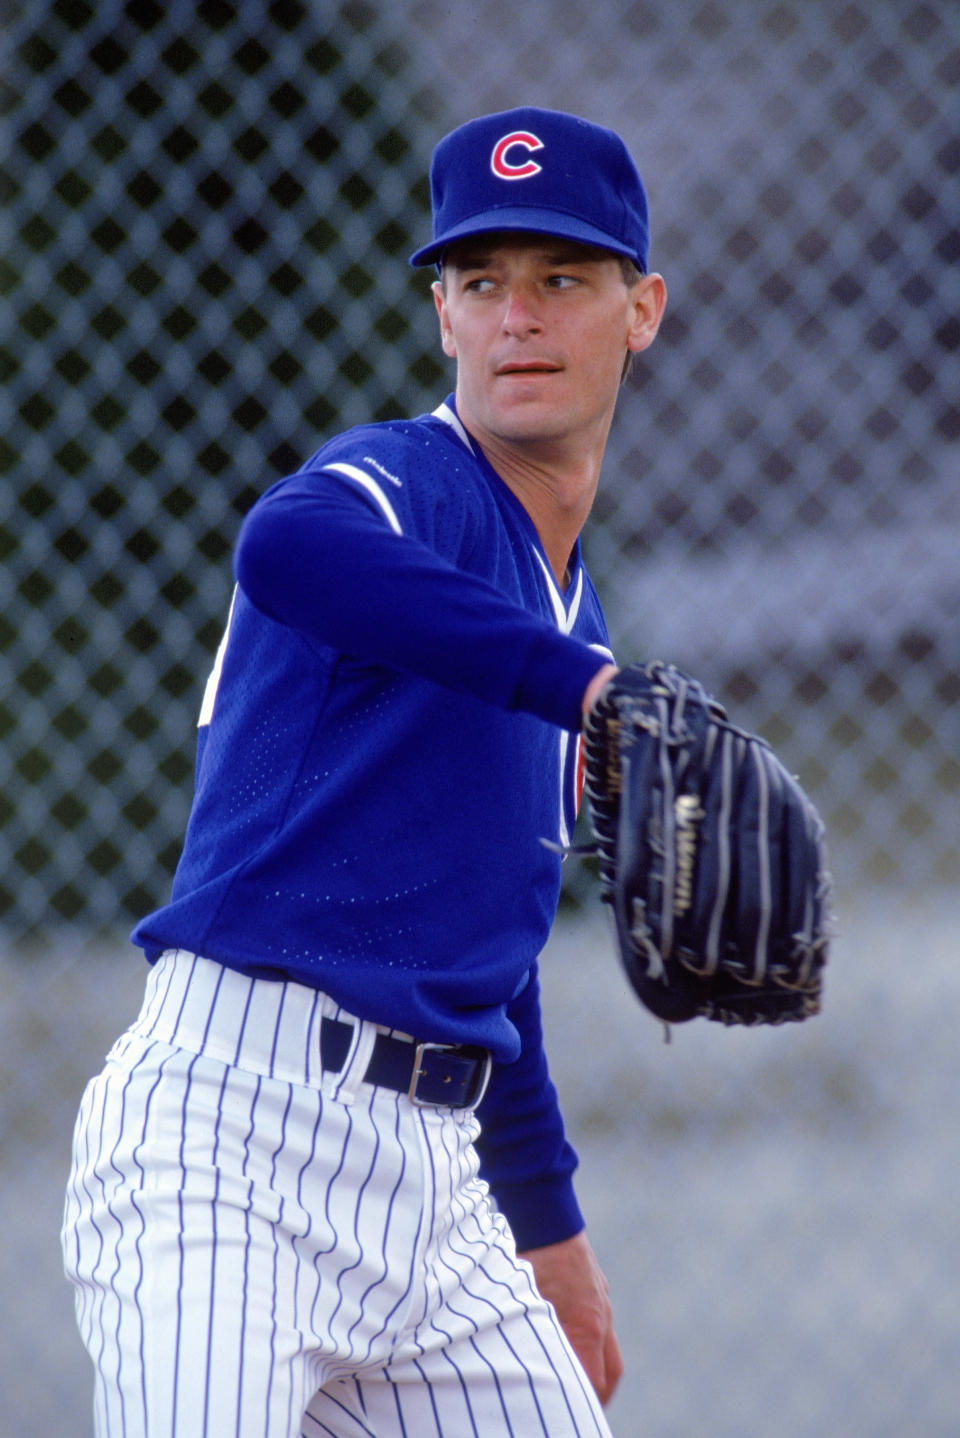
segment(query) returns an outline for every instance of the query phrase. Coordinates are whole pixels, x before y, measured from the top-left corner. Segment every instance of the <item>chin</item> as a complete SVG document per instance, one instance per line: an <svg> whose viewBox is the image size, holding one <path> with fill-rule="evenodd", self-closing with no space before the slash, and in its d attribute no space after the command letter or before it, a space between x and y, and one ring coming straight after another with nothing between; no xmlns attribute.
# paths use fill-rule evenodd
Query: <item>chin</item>
<svg viewBox="0 0 960 1438"><path fill-rule="evenodd" d="M510 403L494 406L490 413L491 422L502 435L514 434L518 438L551 438L569 431L572 416L569 404L557 401L554 396L547 400L543 395L517 396Z"/></svg>
<svg viewBox="0 0 960 1438"><path fill-rule="evenodd" d="M507 417L495 424L492 431L504 442L520 445L541 442L552 442L563 438L569 431L569 425L558 417L540 418L531 415L525 417L513 416Z"/></svg>

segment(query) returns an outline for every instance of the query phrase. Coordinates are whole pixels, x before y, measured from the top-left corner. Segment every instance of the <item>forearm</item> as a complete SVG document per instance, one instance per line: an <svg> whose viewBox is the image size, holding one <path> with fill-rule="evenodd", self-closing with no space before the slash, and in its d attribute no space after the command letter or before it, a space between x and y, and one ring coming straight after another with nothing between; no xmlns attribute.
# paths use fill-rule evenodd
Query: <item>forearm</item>
<svg viewBox="0 0 960 1438"><path fill-rule="evenodd" d="M537 1247L569 1238L582 1230L584 1221L572 1185L578 1157L565 1135L561 1112L543 1048L537 971L534 967L525 990L508 1006L507 1014L521 1035L521 1055L514 1063L495 1066L489 1091L478 1112L482 1130L478 1143L483 1173L521 1248Z"/></svg>

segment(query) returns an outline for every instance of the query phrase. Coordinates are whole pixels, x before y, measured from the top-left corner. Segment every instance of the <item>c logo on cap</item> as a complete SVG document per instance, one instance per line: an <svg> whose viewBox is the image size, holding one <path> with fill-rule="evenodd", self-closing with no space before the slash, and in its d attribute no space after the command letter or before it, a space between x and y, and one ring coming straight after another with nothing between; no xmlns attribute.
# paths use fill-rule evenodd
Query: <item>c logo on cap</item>
<svg viewBox="0 0 960 1438"><path fill-rule="evenodd" d="M494 147L491 156L491 168L498 177L505 180L515 180L530 177L540 172L543 167L529 157L529 152L544 148L543 142L531 132L515 131L501 138ZM516 146L522 146L528 154L528 159L519 164L511 163L507 158L507 152Z"/></svg>

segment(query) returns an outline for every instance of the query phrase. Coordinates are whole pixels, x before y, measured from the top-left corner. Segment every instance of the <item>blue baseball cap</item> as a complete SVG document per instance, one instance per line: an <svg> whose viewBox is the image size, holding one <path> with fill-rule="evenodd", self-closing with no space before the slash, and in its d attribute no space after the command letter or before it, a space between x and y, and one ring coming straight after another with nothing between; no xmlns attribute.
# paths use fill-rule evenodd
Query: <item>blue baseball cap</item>
<svg viewBox="0 0 960 1438"><path fill-rule="evenodd" d="M571 239L629 257L646 274L649 243L648 203L642 181L623 141L614 131L562 112L524 106L471 120L444 137L434 151L430 175L433 221L433 240L410 256L414 267L439 261L445 248L456 240L497 231L527 231Z"/></svg>

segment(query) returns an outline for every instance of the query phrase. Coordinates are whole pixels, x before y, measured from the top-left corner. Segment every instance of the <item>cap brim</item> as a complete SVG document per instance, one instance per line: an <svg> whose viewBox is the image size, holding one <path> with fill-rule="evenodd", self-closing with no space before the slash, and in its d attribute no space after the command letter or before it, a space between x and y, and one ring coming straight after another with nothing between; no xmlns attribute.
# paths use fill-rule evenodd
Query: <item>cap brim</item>
<svg viewBox="0 0 960 1438"><path fill-rule="evenodd" d="M526 232L564 238L605 249L631 259L644 271L644 259L621 241L575 217L553 211L526 207L505 207L476 214L448 230L414 253L409 262L413 267L439 262L446 247L459 240L500 231Z"/></svg>

